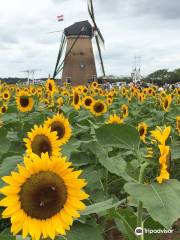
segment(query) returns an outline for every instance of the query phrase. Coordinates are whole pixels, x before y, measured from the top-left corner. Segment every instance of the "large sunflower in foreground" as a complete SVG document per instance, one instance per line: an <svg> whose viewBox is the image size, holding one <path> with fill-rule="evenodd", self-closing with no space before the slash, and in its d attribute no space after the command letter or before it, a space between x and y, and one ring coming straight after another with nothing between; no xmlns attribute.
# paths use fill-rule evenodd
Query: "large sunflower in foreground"
<svg viewBox="0 0 180 240"><path fill-rule="evenodd" d="M42 238L47 238L54 239L57 234L65 235L67 230L69 230L73 222L74 218L78 218L80 215L77 211L82 210L86 207L81 201L88 198L88 196L82 189L86 184L85 179L78 179L78 178L82 171L74 171L73 168L68 168L72 163L66 162L64 158L55 157L50 159L48 154L43 154L39 157L31 153L31 157L24 157L24 166L18 165L18 172L12 172L10 176L6 176L2 178L4 182L8 184L8 185L0 189L0 191L5 197L0 202L0 206L6 207L2 214L3 218L11 218L11 232L15 235L21 231L24 239L29 235L34 239L38 240Z"/></svg>
<svg viewBox="0 0 180 240"><path fill-rule="evenodd" d="M62 115L58 114L54 116L52 117L54 118L48 118L48 119L44 124L45 127L47 128L51 128L52 133L53 132L55 131L57 134L59 142L60 140L60 145L67 143L71 136L72 132L70 124L67 118L66 118L61 114Z"/></svg>
<svg viewBox="0 0 180 240"><path fill-rule="evenodd" d="M101 100L97 100L92 103L94 104L91 104L91 108L90 109L91 113L92 113L96 116L100 116L106 112L107 110L107 105Z"/></svg>
<svg viewBox="0 0 180 240"><path fill-rule="evenodd" d="M146 123L142 122L138 124L138 129L141 141L142 140L145 144L145 139L147 132L148 125Z"/></svg>
<svg viewBox="0 0 180 240"><path fill-rule="evenodd" d="M27 151L27 155L31 155L33 153L39 156L41 156L42 153L46 153L47 152L50 157L55 156L59 156L59 152L60 150L59 148L61 144L60 140L58 140L58 137L56 132L51 132L51 129L44 126L45 127L35 125L31 132L28 132L28 138L25 138L24 141L26 144Z"/></svg>
<svg viewBox="0 0 180 240"><path fill-rule="evenodd" d="M34 102L33 98L29 96L29 94L23 91L20 91L16 97L16 103L17 107L20 112L28 112L32 111L32 110L34 106Z"/></svg>

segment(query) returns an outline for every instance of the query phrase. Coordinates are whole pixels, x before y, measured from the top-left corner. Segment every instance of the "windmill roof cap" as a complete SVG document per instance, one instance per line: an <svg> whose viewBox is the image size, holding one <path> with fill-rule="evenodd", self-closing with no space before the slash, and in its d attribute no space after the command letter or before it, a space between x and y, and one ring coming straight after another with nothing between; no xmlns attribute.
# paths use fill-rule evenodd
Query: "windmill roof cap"
<svg viewBox="0 0 180 240"><path fill-rule="evenodd" d="M84 21L76 22L75 23L68 27L64 29L64 32L66 36L79 35L84 35L92 37L93 34L92 27L88 20Z"/></svg>

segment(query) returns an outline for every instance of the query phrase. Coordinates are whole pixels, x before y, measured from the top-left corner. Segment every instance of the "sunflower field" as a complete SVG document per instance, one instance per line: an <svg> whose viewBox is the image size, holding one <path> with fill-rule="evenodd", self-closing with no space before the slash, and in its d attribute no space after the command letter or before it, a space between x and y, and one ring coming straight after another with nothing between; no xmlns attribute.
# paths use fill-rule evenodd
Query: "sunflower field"
<svg viewBox="0 0 180 240"><path fill-rule="evenodd" d="M180 89L176 89L171 92L165 91L159 92L156 86L145 88L130 87L114 88L110 90L104 89L95 82L87 87L83 86L73 87L69 85L58 86L54 80L48 79L44 86L32 85L27 86L9 85L1 82L0 87L0 206L1 213L0 226L0 240L38 240L42 239L71 240L127 240L180 239Z"/></svg>

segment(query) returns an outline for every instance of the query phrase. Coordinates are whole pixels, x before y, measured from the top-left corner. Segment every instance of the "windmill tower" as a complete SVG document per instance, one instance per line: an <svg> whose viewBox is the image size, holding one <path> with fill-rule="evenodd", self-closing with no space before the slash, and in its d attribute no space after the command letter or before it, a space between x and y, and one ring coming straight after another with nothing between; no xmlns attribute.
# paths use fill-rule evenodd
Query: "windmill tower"
<svg viewBox="0 0 180 240"><path fill-rule="evenodd" d="M91 19L93 23L93 27L88 20L74 23L74 24L64 29L63 35L62 35L60 47L56 64L53 76L54 79L62 70L62 82L66 82L70 83L74 86L81 85L85 85L92 81L96 81L97 76L94 53L93 50L92 39L95 38L100 60L102 71L103 76L105 76L105 71L101 51L101 43L104 44L104 39L96 23L94 14L94 10L92 0L88 1L88 11ZM63 53L65 49L65 56L62 60Z"/></svg>

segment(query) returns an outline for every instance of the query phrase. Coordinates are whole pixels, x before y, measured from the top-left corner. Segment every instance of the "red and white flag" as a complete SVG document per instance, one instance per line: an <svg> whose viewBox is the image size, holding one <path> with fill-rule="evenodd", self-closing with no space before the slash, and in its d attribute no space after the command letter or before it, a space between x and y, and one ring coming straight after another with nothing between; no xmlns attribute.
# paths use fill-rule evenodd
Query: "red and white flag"
<svg viewBox="0 0 180 240"><path fill-rule="evenodd" d="M64 19L64 15L61 15L57 16L58 21L63 21Z"/></svg>

